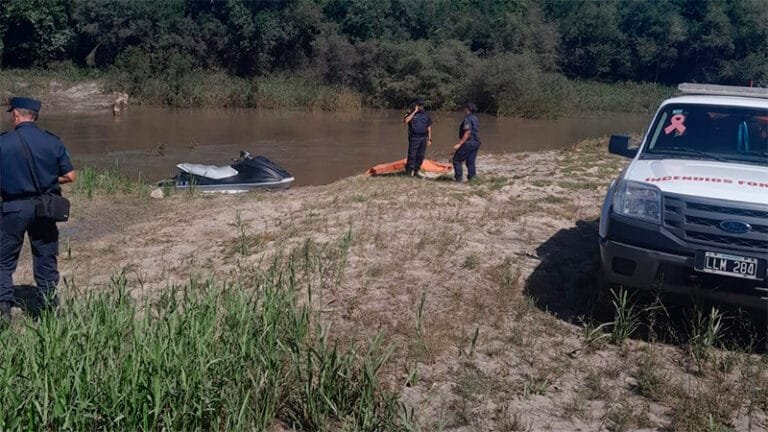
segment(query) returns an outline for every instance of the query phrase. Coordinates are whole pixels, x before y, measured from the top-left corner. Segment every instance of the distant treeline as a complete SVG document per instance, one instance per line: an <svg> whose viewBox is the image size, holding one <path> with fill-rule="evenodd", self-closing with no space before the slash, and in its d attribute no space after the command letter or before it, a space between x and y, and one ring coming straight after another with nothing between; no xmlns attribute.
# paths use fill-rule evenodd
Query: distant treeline
<svg viewBox="0 0 768 432"><path fill-rule="evenodd" d="M418 94L427 98L432 108L452 109L470 97L485 111L530 116L556 111L563 99L585 89L580 81L618 82L633 81L671 85L685 80L726 84L768 83L768 8L765 0L629 0L625 1L529 0L0 0L0 55L3 69L37 69L76 68L106 75L114 90L124 90L143 101L180 106L216 104L257 106L265 86L286 82L285 91L298 87L323 88L344 100L385 107L404 107Z"/></svg>

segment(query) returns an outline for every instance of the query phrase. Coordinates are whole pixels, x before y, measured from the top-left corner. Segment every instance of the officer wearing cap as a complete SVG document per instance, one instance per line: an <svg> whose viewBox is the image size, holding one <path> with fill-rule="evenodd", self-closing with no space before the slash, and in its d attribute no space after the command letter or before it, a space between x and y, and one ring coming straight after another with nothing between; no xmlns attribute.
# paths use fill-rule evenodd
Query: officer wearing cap
<svg viewBox="0 0 768 432"><path fill-rule="evenodd" d="M426 148L432 144L432 127L433 122L430 116L424 110L425 101L421 98L414 100L412 111L405 116L403 121L408 127L408 137L409 143L405 174L408 176L421 177L419 173L420 169L425 157Z"/></svg>
<svg viewBox="0 0 768 432"><path fill-rule="evenodd" d="M58 243L58 230L54 221L35 217L38 191L61 194L60 184L74 182L76 175L68 153L60 139L51 133L39 128L36 123L41 106L40 101L28 98L16 97L11 100L9 112L14 130L0 134L0 196L2 200L0 226L0 324L10 322L10 310L13 303L13 277L26 233L30 241L33 258L34 277L41 299L46 301L45 306L53 307L57 304L55 289L59 280L57 265ZM38 186L32 174L33 170L36 175Z"/></svg>
<svg viewBox="0 0 768 432"><path fill-rule="evenodd" d="M463 105L465 116L459 126L459 142L452 147L455 151L452 159L454 168L455 180L459 182L463 179L462 163L466 163L468 172L467 179L470 180L475 177L476 173L475 161L481 142L478 134L479 122L477 118L474 114L477 109L476 105L472 102L468 102Z"/></svg>

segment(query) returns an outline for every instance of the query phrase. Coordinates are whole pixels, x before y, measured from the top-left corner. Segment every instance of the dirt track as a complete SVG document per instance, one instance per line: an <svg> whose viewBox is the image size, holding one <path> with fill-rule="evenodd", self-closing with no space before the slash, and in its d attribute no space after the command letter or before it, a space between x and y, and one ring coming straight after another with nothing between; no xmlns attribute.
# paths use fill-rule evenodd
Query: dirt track
<svg viewBox="0 0 768 432"><path fill-rule="evenodd" d="M65 277L98 289L117 271L126 270L138 294L154 292L198 274L230 279L247 266L264 266L271 256L301 247L309 239L318 246L348 242L348 257L339 282L321 290L319 310L336 337L344 342L365 342L380 332L396 351L383 379L402 394L402 402L414 408L422 430L559 430L697 430L709 420L740 430L766 430L766 358L713 350L703 368L694 366L685 344L673 345L631 340L619 345L585 336L586 295L592 290L597 259L597 217L606 187L625 162L605 155L605 140L595 140L564 151L480 157L479 182L469 184L395 177L383 178L354 177L327 186L298 188L284 192L212 197L173 196L162 200L145 199L116 206L114 198L75 199L75 218L63 227L61 266ZM17 277L29 279L29 267L22 267ZM248 241L247 253L241 248L243 239Z"/></svg>

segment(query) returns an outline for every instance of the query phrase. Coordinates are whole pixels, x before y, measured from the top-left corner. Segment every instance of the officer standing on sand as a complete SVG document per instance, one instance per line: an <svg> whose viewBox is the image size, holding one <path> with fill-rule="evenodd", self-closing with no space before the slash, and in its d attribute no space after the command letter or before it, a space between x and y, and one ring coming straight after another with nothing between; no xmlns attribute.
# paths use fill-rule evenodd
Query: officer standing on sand
<svg viewBox="0 0 768 432"><path fill-rule="evenodd" d="M40 191L61 194L60 184L75 181L76 174L67 151L58 137L38 127L36 123L41 106L40 100L17 97L11 100L10 115L14 130L0 134L0 194L2 198L0 226L0 328L10 322L12 306L14 302L13 277L26 232L30 240L33 262L34 275L38 292L44 302L44 307L51 308L57 305L55 290L59 280L57 265L58 243L58 230L53 220L35 217Z"/></svg>
<svg viewBox="0 0 768 432"><path fill-rule="evenodd" d="M433 122L430 116L424 110L425 101L421 98L417 98L413 105L413 110L404 117L403 121L408 127L408 135L409 143L407 160L406 164L405 175L421 178L419 172L425 157L426 148L432 144L432 127Z"/></svg>
<svg viewBox="0 0 768 432"><path fill-rule="evenodd" d="M462 167L462 163L465 162L468 170L467 177L468 181L475 177L476 173L475 161L481 142L478 134L479 122L477 118L474 114L477 109L476 105L471 102L467 102L464 106L465 117L460 124L459 129L459 142L452 147L455 151L452 159L454 168L455 180L461 183L463 176Z"/></svg>

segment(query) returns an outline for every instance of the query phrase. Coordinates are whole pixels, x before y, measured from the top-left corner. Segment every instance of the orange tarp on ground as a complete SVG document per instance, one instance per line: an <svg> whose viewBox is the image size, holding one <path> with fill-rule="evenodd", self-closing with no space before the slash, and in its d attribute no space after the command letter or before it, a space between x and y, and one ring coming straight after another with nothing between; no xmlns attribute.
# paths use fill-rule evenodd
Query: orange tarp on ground
<svg viewBox="0 0 768 432"><path fill-rule="evenodd" d="M376 165L368 169L366 173L368 175L376 175L391 174L405 171L406 159L402 159L394 162ZM421 171L441 174L451 172L453 168L450 164L441 163L431 160L424 160L421 167Z"/></svg>

